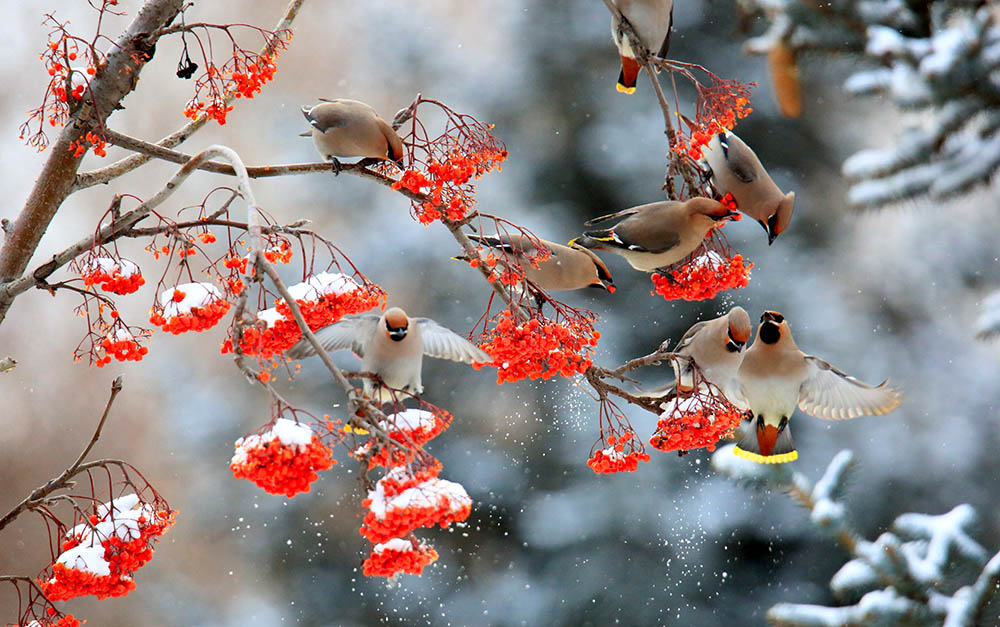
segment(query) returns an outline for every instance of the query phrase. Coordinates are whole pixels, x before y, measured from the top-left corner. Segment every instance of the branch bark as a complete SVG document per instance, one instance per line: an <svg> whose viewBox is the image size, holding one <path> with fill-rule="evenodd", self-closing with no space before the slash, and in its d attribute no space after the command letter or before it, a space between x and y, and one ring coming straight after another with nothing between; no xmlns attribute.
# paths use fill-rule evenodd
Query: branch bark
<svg viewBox="0 0 1000 627"><path fill-rule="evenodd" d="M24 272L50 222L71 190L82 158L70 151L70 146L94 129L103 127L106 120L120 105L125 96L133 90L143 67L154 55L156 39L151 33L170 24L181 10L184 0L147 0L123 35L116 40L106 60L90 83L90 98L75 110L53 145L49 156L17 219L11 224L0 252L0 282L9 282ZM4 319L13 299L0 292L0 323Z"/></svg>

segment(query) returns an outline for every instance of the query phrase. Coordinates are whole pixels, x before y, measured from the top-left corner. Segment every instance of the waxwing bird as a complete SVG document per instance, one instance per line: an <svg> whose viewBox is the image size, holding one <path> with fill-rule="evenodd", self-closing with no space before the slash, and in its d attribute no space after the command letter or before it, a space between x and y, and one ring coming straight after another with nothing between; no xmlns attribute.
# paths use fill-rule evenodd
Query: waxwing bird
<svg viewBox="0 0 1000 627"><path fill-rule="evenodd" d="M498 236L488 236L468 235L469 239L481 245L502 251L520 265L526 279L545 290L554 291L576 290L586 288L599 288L611 292L615 289L613 279L606 265L595 253L579 245L566 246L520 233ZM547 249L548 259L535 261L546 252L539 248ZM455 258L467 260L467 254Z"/></svg>
<svg viewBox="0 0 1000 627"><path fill-rule="evenodd" d="M378 116L372 107L362 102L346 99L321 99L320 104L301 107L302 113L312 126L312 130L302 136L312 136L316 147L322 157L333 162L335 171L339 171L339 157L356 157L384 159L400 162L403 157L402 140L391 126Z"/></svg>
<svg viewBox="0 0 1000 627"><path fill-rule="evenodd" d="M782 463L792 461L798 457L789 428L789 420L796 406L810 415L830 420L844 420L866 415L881 415L893 411L901 401L897 391L887 386L887 380L874 387L847 375L820 358L806 354L799 350L793 338L788 324L779 312L764 311L755 341L747 351L737 374L739 395L752 414L744 424L735 452L739 456L763 463Z"/></svg>
<svg viewBox="0 0 1000 627"><path fill-rule="evenodd" d="M767 232L769 245L786 229L792 217L795 195L793 191L784 195L771 178L752 149L733 133L727 131L715 135L701 151L710 171L713 184L720 195L731 194L736 201L739 211L756 220Z"/></svg>
<svg viewBox="0 0 1000 627"><path fill-rule="evenodd" d="M364 379L364 393L380 405L394 400L390 388L418 395L423 391L421 380L423 355L467 363L488 362L492 360L488 354L452 331L427 318L409 318L401 308L394 307L387 310L381 315L370 314L349 318L318 330L315 334L322 347L329 352L348 348L362 359L362 370L377 374L384 385L378 385L370 379ZM286 353L291 359L300 359L315 354L313 347L305 340L301 340Z"/></svg>
<svg viewBox="0 0 1000 627"><path fill-rule="evenodd" d="M687 392L694 388L693 365L697 366L703 377L729 397L732 385L743 359L743 349L752 331L749 315L741 306L733 306L728 313L710 320L698 322L688 329L672 351L686 359L673 360L675 381L663 387L644 392L648 396L665 396L669 401L678 391Z"/></svg>
<svg viewBox="0 0 1000 627"><path fill-rule="evenodd" d="M738 217L737 213L728 209L717 201L702 197L696 197L685 201L663 201L630 208L617 213L599 217L584 224L588 226L614 218L622 218L617 224L609 229L585 231L583 236L572 240L569 244L591 249L606 250L623 256L634 269L651 272L682 260L697 248L714 225L720 221Z"/></svg>
<svg viewBox="0 0 1000 627"><path fill-rule="evenodd" d="M646 49L662 58L666 56L669 47L670 33L672 25L673 0L614 0L614 3L631 26ZM616 87L619 92L630 94L634 93L638 75L641 69L628 37L620 32L617 18L613 14L611 25L613 39L620 53L622 67Z"/></svg>

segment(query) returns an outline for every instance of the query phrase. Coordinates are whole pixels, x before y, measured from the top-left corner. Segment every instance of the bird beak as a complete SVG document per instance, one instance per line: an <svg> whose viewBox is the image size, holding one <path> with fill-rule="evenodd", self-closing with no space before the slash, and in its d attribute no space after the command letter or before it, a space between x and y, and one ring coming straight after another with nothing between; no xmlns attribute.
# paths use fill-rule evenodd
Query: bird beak
<svg viewBox="0 0 1000 627"><path fill-rule="evenodd" d="M730 338L728 343L732 348L734 352L741 352L746 343L740 342Z"/></svg>
<svg viewBox="0 0 1000 627"><path fill-rule="evenodd" d="M761 322L765 321L770 321L779 324L784 321L784 316L778 312L772 311L764 311L761 317Z"/></svg>
<svg viewBox="0 0 1000 627"><path fill-rule="evenodd" d="M778 237L777 233L772 231L771 229L766 227L766 229L768 237L768 243L770 247L771 243L772 245L774 240Z"/></svg>
<svg viewBox="0 0 1000 627"><path fill-rule="evenodd" d="M395 328L389 330L389 337L394 341L400 341L406 337L407 332L407 328Z"/></svg>
<svg viewBox="0 0 1000 627"><path fill-rule="evenodd" d="M769 247L773 242L777 238L778 234L775 230L776 225L777 221L777 214L773 214L768 220L765 226L765 229L768 235L768 239Z"/></svg>
<svg viewBox="0 0 1000 627"><path fill-rule="evenodd" d="M301 133L297 136L302 137L311 137L312 135L312 131L307 131L302 133Z"/></svg>

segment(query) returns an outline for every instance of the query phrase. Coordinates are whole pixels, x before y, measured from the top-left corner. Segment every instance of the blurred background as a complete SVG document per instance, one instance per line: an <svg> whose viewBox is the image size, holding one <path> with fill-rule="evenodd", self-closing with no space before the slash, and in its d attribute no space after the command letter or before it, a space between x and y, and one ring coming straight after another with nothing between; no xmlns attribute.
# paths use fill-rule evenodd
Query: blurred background
<svg viewBox="0 0 1000 627"><path fill-rule="evenodd" d="M125 386L94 456L121 457L137 465L180 515L126 599L70 601L64 608L94 625L452 625L761 624L767 608L780 601L833 604L827 581L847 558L784 494L751 492L714 473L703 450L681 458L657 452L634 474L597 476L584 464L597 434L597 406L571 379L496 385L494 373L430 359L425 368L426 398L456 415L452 428L428 446L444 463L443 477L463 483L476 503L467 525L419 532L442 557L420 577L404 576L394 587L359 572L369 544L358 534L361 493L351 459L323 474L311 492L286 501L231 476L232 442L270 419L266 395L246 383L219 349L224 330L171 337L155 334L144 361L92 370L70 358L85 329L72 294L33 292L20 296L0 330L0 356L14 355L19 367L0 379L0 512L70 464L90 437L113 378L124 372ZM998 403L1000 346L974 341L972 328L982 296L999 285L997 191L983 188L953 203L911 203L870 214L846 210L840 161L857 150L893 140L899 113L879 100L847 100L839 87L852 65L835 59L805 59L805 116L791 122L778 114L763 59L741 54L739 22L731 1L677 3L670 57L702 64L721 76L756 82L752 114L736 130L756 151L782 190L797 191L792 227L769 248L761 228L748 219L725 228L734 247L755 263L750 287L705 303L673 303L650 295L651 282L617 257L606 256L619 288L615 294L571 294L565 300L601 314L596 364L614 366L677 338L694 322L740 304L756 319L764 308L784 312L800 347L873 384L887 377L904 392L905 402L893 415L835 424L797 415L798 471L815 479L838 449L853 448L860 466L848 500L858 530L873 539L904 511L942 513L965 501L980 512L979 540L993 551L1000 544ZM299 108L321 96L363 99L388 119L420 92L491 123L511 153L502 170L481 179L479 205L559 242L579 234L585 219L661 198L666 147L661 114L647 80L632 97L615 92L618 65L605 6L597 0L437 0L426 3L309 1L303 7L273 83L252 101L238 101L225 126L211 124L180 148L190 154L216 142L235 148L249 165L316 161ZM279 222L307 218L390 295L389 302L467 333L485 309L489 288L474 271L447 258L458 250L445 228L416 224L399 194L351 176L313 175L256 181L257 199ZM8 200L1 216L14 218L45 159L16 139L25 111L38 105L47 78L37 55L46 42L43 10L90 34L97 14L83 2L15 3L7 8L7 62L0 67L4 166L0 175ZM138 88L111 122L115 129L153 142L180 126L193 83L174 77L181 41L162 41ZM64 203L31 267L93 229L116 191L148 198L177 168L154 162L114 183L77 193ZM24 515L0 534L0 573L36 574L48 561L43 524ZM344 399L316 358L294 380L279 385L291 403L336 417ZM274 25L287 3L195 2L186 20ZM170 214L232 179L200 172L162 210ZM138 294L118 299L126 319L142 324L155 294L151 280ZM121 250L155 278L163 267L132 242ZM14 620L16 599L0 587L0 621ZM648 439L655 417L629 410L634 427ZM125 154L111 148L107 160L87 156L84 171ZM105 29L113 37L128 21L120 17Z"/></svg>

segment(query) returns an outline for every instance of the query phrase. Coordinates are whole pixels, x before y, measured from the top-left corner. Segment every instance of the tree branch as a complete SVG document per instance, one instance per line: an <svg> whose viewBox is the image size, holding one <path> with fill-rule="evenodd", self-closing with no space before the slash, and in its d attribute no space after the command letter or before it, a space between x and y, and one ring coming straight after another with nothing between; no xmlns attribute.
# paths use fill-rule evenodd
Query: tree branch
<svg viewBox="0 0 1000 627"><path fill-rule="evenodd" d="M107 118L118 108L122 99L133 90L143 67L152 57L157 39L150 34L156 30L171 23L181 9L184 0L147 0L125 32L113 45L105 63L99 68L89 87L90 98L73 112L58 139L50 148L50 154L18 217L10 226L0 252L0 282L9 282L24 272L50 222L70 192L82 158L69 148L95 128L103 127ZM4 318L13 300L7 295L0 294L0 323Z"/></svg>
<svg viewBox="0 0 1000 627"><path fill-rule="evenodd" d="M70 193L96 185L105 183L138 168L148 162L153 157L148 154L139 154L127 157L105 167L77 175L71 189ZM208 121L209 117L202 117L187 124L173 133L159 140L155 145L165 148L172 148L182 143L205 125ZM277 32L290 28L298 13L304 0L290 0L282 17L272 31ZM271 41L261 49L261 55L272 55L275 50L275 43ZM228 105L235 97L231 96L225 100ZM163 35L170 31L160 31L159 35Z"/></svg>

